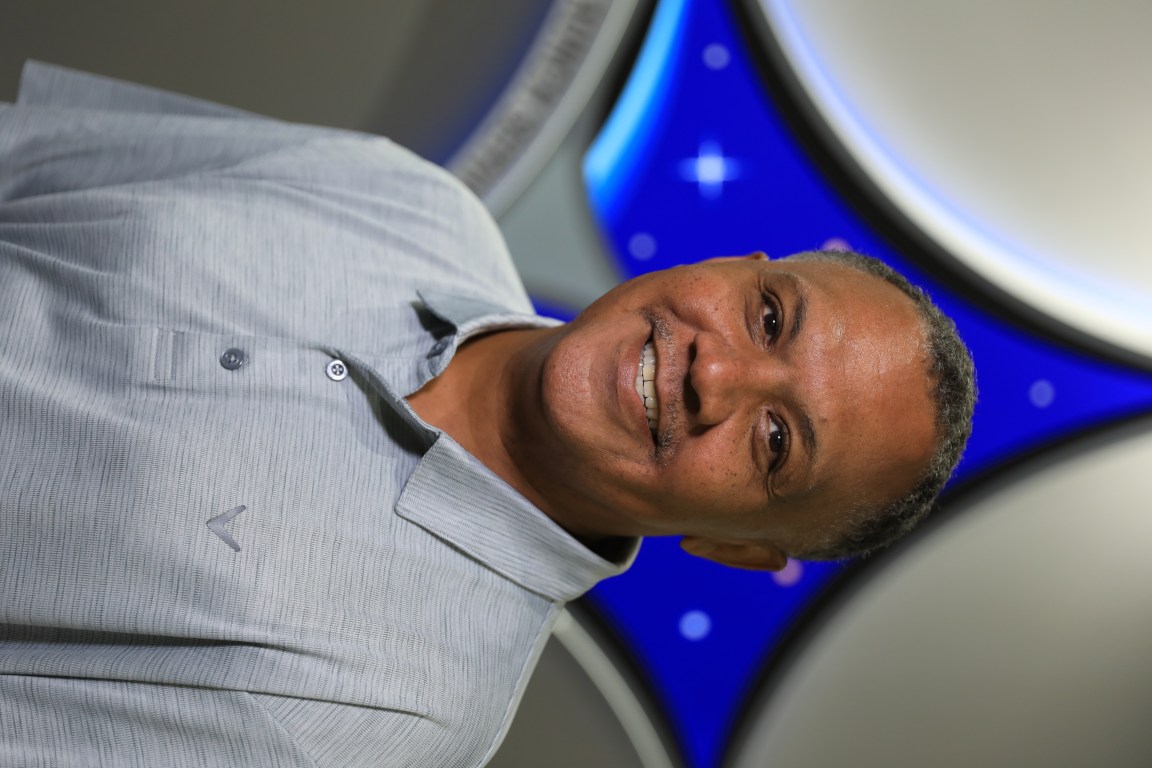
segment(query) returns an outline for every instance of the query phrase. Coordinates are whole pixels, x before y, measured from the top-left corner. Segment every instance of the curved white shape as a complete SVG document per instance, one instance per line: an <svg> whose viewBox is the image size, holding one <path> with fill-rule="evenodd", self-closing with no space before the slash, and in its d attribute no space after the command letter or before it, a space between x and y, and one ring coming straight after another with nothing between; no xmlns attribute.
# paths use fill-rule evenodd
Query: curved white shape
<svg viewBox="0 0 1152 768"><path fill-rule="evenodd" d="M667 744L649 714L614 651L603 646L597 636L567 610L560 615L505 740L489 764L493 768L522 768L526 766L548 766L552 768L672 768L679 763L674 746Z"/></svg>
<svg viewBox="0 0 1152 768"><path fill-rule="evenodd" d="M905 551L862 585L802 647L746 727L746 739L730 768L855 765L891 768L969 768L973 766L1128 766L1148 764L1152 751L1148 722L1152 691L1152 559L1148 553L1152 529L1147 476L1152 460L1152 436L1146 421L1141 435L1083 440L1066 448L1061 459L995 489Z"/></svg>
<svg viewBox="0 0 1152 768"><path fill-rule="evenodd" d="M556 641L576 659L609 706L627 735L639 761L636 768L673 768L673 761L657 730L638 699L606 652L579 622L566 611L561 620L557 622L553 635Z"/></svg>
<svg viewBox="0 0 1152 768"><path fill-rule="evenodd" d="M496 217L503 215L547 164L600 85L636 11L638 0L552 0L551 8L534 43L495 105L446 166L477 193Z"/></svg>
<svg viewBox="0 0 1152 768"><path fill-rule="evenodd" d="M773 35L824 122L858 165L910 221L983 278L1062 324L1143 356L1152 358L1152 241L1147 224L1152 215L1152 47L1146 44L1152 26L1152 4L1138 0L1109 0L1099 3L979 0L961 3L938 0L877 0L864 4L831 0L758 0Z"/></svg>

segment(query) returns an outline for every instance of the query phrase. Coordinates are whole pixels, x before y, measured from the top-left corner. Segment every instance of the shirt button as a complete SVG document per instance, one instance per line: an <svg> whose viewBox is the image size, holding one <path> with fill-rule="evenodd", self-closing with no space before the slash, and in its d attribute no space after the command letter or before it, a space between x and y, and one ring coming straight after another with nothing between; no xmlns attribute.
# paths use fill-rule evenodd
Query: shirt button
<svg viewBox="0 0 1152 768"><path fill-rule="evenodd" d="M333 381L341 381L345 379L347 375L347 369L344 363L338 359L333 359L326 365L326 375Z"/></svg>
<svg viewBox="0 0 1152 768"><path fill-rule="evenodd" d="M247 358L246 354L243 350L236 348L229 348L219 358L221 366L228 370L237 370L245 363Z"/></svg>
<svg viewBox="0 0 1152 768"><path fill-rule="evenodd" d="M436 342L431 349L428 355L429 358L439 355L449 346L450 341L446 337Z"/></svg>

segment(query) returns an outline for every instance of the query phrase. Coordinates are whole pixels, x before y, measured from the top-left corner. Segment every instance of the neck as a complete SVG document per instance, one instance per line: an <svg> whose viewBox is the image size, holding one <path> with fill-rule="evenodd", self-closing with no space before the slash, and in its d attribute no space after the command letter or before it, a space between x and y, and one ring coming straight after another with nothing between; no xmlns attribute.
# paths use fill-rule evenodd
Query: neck
<svg viewBox="0 0 1152 768"><path fill-rule="evenodd" d="M531 397L536 390L545 357L560 328L530 328L495 332L471 339L459 348L445 371L408 398L409 404L424 421L444 431L466 450L558 523L567 528L547 501L513 459L511 450L524 419L533 419Z"/></svg>
<svg viewBox="0 0 1152 768"><path fill-rule="evenodd" d="M619 521L586 504L579 489L546 487L550 473L533 471L547 449L539 443L547 433L542 403L542 375L547 355L563 331L562 327L499 331L475 338L462 345L444 372L408 398L409 405L426 422L444 431L476 458L580 542L612 560L622 537L638 536L639 531L619 530Z"/></svg>

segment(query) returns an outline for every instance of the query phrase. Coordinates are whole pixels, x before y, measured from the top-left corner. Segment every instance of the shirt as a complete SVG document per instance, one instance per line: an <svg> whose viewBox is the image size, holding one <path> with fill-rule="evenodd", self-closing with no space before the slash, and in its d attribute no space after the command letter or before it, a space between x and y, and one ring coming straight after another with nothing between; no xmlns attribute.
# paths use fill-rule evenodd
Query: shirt
<svg viewBox="0 0 1152 768"><path fill-rule="evenodd" d="M498 745L562 604L627 566L590 552L455 443L420 420L403 399L446 368L459 344L479 332L552 323L534 315L493 220L458 180L381 137L282 123L172 94L34 63L26 67L17 104L0 106L0 542L0 765L475 766L486 762Z"/></svg>

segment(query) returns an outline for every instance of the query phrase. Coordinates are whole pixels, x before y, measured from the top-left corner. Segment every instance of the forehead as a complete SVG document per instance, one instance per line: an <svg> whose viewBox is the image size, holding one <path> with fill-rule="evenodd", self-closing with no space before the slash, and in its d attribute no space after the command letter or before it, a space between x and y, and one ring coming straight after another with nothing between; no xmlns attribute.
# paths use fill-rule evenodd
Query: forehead
<svg viewBox="0 0 1152 768"><path fill-rule="evenodd" d="M750 262L766 273L788 282L806 294L824 296L835 301L847 301L857 297L873 302L878 301L885 311L893 314L893 319L898 317L917 325L919 321L913 300L895 285L876 275L845 262L831 260L790 257L782 260L755 262Z"/></svg>
<svg viewBox="0 0 1152 768"><path fill-rule="evenodd" d="M881 278L846 265L816 261L783 261L764 265L770 280L781 287L781 301L795 314L805 312L804 327L792 350L797 398L810 415L821 449L812 462L800 497L835 513L819 515L827 526L841 520L848 509L890 501L908 491L918 481L935 445L935 411L928 372L923 326L911 298Z"/></svg>
<svg viewBox="0 0 1152 768"><path fill-rule="evenodd" d="M802 261L763 262L764 277L790 314L788 332L801 347L798 353L817 358L832 371L863 365L871 378L883 377L890 367L904 367L917 380L927 384L928 371L924 325L912 299L896 286L873 274L836 262Z"/></svg>

